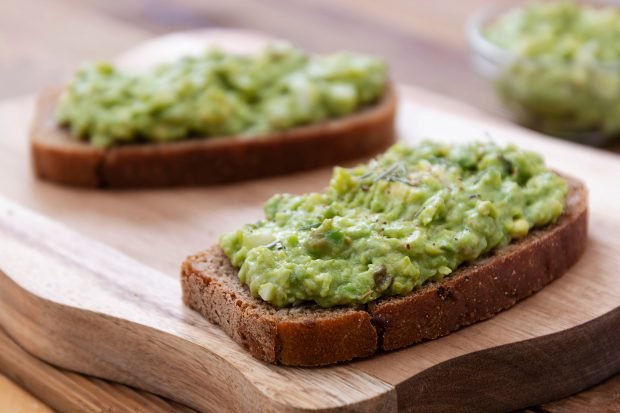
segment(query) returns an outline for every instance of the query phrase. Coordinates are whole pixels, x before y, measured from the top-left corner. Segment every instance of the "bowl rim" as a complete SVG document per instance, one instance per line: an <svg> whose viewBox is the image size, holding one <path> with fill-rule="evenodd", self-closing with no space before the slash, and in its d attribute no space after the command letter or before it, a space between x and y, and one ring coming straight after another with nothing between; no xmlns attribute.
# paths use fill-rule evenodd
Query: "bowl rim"
<svg viewBox="0 0 620 413"><path fill-rule="evenodd" d="M529 63L539 65L593 66L610 69L620 69L620 59L611 61L596 61L585 63L570 61L564 62L548 58L544 56L533 57L520 55L510 50L501 47L491 41L483 34L483 30L488 24L490 20L513 10L519 9L530 4L537 3L547 3L551 1L535 0L500 0L483 7L474 12L468 19L465 28L465 32L468 44L473 52L481 57L496 63L510 63L518 60L521 63ZM576 3L583 4L614 7L620 10L620 4L611 0L575 0Z"/></svg>

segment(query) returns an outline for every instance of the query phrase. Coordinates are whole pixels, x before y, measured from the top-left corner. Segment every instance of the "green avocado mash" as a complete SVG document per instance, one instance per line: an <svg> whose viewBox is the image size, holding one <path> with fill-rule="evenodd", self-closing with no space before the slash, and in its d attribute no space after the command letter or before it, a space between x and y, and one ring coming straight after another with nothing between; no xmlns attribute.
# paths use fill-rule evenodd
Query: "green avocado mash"
<svg viewBox="0 0 620 413"><path fill-rule="evenodd" d="M502 100L517 114L521 121L546 133L578 139L589 138L590 143L601 144L620 134L620 8L589 5L570 1L552 1L548 2L534 2L521 8L514 9L492 21L484 30L484 34L489 41L513 54L496 83Z"/></svg>
<svg viewBox="0 0 620 413"><path fill-rule="evenodd" d="M96 146L104 147L117 144L139 142L167 142L199 136L259 135L351 114L362 106L374 103L381 97L387 83L387 68L384 62L372 57L351 53L341 53L325 56L311 56L285 43L275 43L257 55L247 56L228 54L218 50L211 50L201 56L184 58L175 62L161 65L146 73L133 73L121 71L109 64L88 64L79 69L62 96L57 111L57 123L69 127L73 137L85 140Z"/></svg>
<svg viewBox="0 0 620 413"><path fill-rule="evenodd" d="M472 261L496 247L508 244L512 239L524 237L531 228L553 222L561 215L567 192L566 182L547 168L539 155L510 146L502 147L489 143L450 145L425 141L412 148L398 143L377 159L351 169L335 168L326 192L301 195L282 194L273 196L265 205L265 219L222 236L219 242L234 266L240 267L239 276L253 294L278 307L313 301L324 307L337 305L366 303L382 296L405 294L431 280L440 280L464 262Z"/></svg>

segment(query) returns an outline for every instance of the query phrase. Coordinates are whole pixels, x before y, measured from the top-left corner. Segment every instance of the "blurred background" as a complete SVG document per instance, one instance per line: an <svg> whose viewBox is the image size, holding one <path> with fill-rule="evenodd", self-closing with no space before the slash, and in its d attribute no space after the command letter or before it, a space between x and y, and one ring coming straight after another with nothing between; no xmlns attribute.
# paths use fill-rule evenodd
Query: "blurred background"
<svg viewBox="0 0 620 413"><path fill-rule="evenodd" d="M317 52L350 49L379 55L390 62L394 76L399 81L419 86L472 103L494 113L502 113L488 85L470 69L464 29L467 20L472 12L493 1L487 0L439 1L405 0L99 0L1 0L0 5L0 99L35 92L43 87L60 82L69 76L80 61L108 59L141 41L168 32L210 27L238 27L262 31L288 39L306 49Z"/></svg>
<svg viewBox="0 0 620 413"><path fill-rule="evenodd" d="M465 31L470 18L478 12L504 4L521 5L527 1L462 0L457 2L417 0L84 0L1 0L0 5L0 99L32 93L48 86L65 82L80 62L90 60L107 60L142 41L166 33L214 27L241 28L265 32L286 39L311 52L327 52L347 49L377 55L390 62L393 77L399 82L418 86L468 103L496 116L506 119L520 118L520 122L552 134L564 133L543 128L535 112L526 120L519 108L512 107L510 112L502 106L491 83L474 71ZM601 114L613 123L614 132L609 139L599 136L598 130L581 132L571 139L620 152L620 121L614 121L616 115ZM601 93L596 84L576 86L589 100L592 93L599 100ZM578 103L563 104L564 98L560 96L551 106L556 113L576 107ZM618 72L602 74L614 82L620 81ZM588 69L593 77L601 76L600 69L594 65ZM575 85L566 82L557 94L571 90ZM573 118L569 115L566 127L570 136ZM566 81L570 82L573 68L567 67ZM616 0L601 0L606 4L618 5ZM541 114L545 116L547 104L542 104ZM529 96L527 90L522 99L534 97L535 91ZM576 122L586 115L579 112ZM618 90L613 92L615 100L620 94ZM608 103L597 101L607 109Z"/></svg>

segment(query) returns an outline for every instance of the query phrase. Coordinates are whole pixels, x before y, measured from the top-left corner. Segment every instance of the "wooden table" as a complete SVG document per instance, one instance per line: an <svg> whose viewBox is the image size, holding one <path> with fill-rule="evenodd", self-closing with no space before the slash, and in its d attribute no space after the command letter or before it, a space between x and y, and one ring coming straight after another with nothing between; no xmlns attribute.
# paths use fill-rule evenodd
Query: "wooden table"
<svg viewBox="0 0 620 413"><path fill-rule="evenodd" d="M5 411L9 411L15 413L51 413L52 411L45 405L4 376L0 374L0 410Z"/></svg>
<svg viewBox="0 0 620 413"><path fill-rule="evenodd" d="M475 10L490 1L470 0L460 2L407 0L255 0L228 0L224 2L208 2L197 0L136 0L129 2L115 2L100 0L3 0L0 9L0 99L31 93L45 86L57 83L69 75L80 61L109 58L140 41L165 32L215 26L248 28L267 32L287 38L311 50L353 49L380 55L390 61L396 79L460 99L499 116L505 116L487 84L470 70L463 28L467 18ZM620 375L591 390L561 401L533 408L531 412L547 412L620 411ZM47 408L15 384L22 384L19 376L10 377L13 382L0 375L0 411L33 412L47 412ZM109 411L122 411L117 400L133 390L111 384L106 395L93 394L81 404L82 408L103 409L96 399L109 401ZM51 391L69 391L72 382L59 380L53 383L38 383L27 388L43 400ZM0 332L0 355L0 373L8 369L8 349L23 352ZM144 393L144 400L154 406L166 406L177 411L187 410ZM33 357L31 369L54 369ZM62 373L73 380L88 380L79 375ZM68 411L74 411L77 405L63 407Z"/></svg>

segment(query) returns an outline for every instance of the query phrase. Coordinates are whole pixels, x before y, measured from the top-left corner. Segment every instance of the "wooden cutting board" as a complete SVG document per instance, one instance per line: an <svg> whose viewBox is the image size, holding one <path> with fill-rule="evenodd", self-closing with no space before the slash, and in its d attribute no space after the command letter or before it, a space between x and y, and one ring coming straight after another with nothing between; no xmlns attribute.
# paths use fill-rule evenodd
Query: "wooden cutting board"
<svg viewBox="0 0 620 413"><path fill-rule="evenodd" d="M112 380L156 393L203 411L354 411L377 412L507 411L564 397L605 379L620 370L620 285L619 276L620 193L615 189L620 163L616 156L548 138L489 118L472 108L426 92L402 86L398 127L404 140L413 142L427 136L455 142L491 136L497 141L512 142L543 153L553 167L582 178L590 189L590 236L588 249L581 261L562 278L505 313L440 339L360 361L318 369L276 367L253 359L224 333L181 304L177 269L185 256L215 243L219 234L261 217L261 203L274 192L300 192L320 190L329 179L330 169L218 187L169 190L129 191L101 191L64 188L37 181L32 177L28 156L27 130L32 111L32 97L0 104L0 215L0 324L17 343L36 356L64 368ZM211 39L211 33L168 38L131 52L123 62L138 61ZM216 33L217 40L244 45L255 36Z"/></svg>

